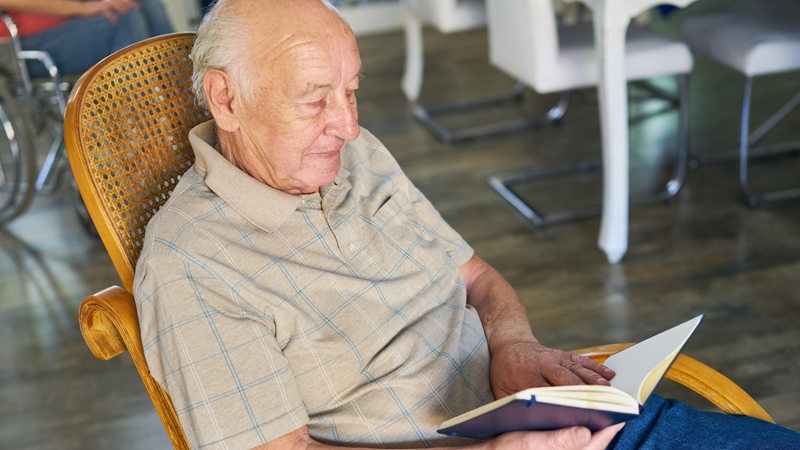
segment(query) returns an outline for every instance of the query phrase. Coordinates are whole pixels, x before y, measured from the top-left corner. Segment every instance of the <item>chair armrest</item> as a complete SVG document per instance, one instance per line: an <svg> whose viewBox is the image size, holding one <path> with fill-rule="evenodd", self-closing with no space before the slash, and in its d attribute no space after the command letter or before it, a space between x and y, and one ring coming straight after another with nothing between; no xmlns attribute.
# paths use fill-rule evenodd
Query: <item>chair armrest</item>
<svg viewBox="0 0 800 450"><path fill-rule="evenodd" d="M87 297L82 301L79 311L79 319L80 329L86 343L96 358L106 360L137 347L141 348L141 339L136 308L132 294L118 286L113 286ZM136 349L130 353L135 357Z"/></svg>
<svg viewBox="0 0 800 450"><path fill-rule="evenodd" d="M189 445L170 397L150 374L144 355L136 305L132 294L119 286L113 286L83 299L79 309L79 323L81 332L87 345L95 357L102 360L108 360L124 352L128 351L161 419L170 440L176 449L188 449Z"/></svg>
<svg viewBox="0 0 800 450"><path fill-rule="evenodd" d="M774 423L772 417L746 392L731 380L716 370L705 364L684 354L680 354L667 372L666 377L690 389L703 397L727 414L746 415ZM633 345L632 343L618 343L582 348L571 352L589 357L601 364L611 355Z"/></svg>

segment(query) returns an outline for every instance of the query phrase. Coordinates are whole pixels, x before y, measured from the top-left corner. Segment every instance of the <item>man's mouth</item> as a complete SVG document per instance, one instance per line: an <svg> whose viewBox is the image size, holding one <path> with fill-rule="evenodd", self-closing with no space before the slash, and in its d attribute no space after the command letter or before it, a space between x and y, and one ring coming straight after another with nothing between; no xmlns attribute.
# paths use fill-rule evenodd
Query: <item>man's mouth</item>
<svg viewBox="0 0 800 450"><path fill-rule="evenodd" d="M331 149L326 149L316 150L311 153L313 156L321 158L333 158L338 157L344 146L344 142L335 148Z"/></svg>

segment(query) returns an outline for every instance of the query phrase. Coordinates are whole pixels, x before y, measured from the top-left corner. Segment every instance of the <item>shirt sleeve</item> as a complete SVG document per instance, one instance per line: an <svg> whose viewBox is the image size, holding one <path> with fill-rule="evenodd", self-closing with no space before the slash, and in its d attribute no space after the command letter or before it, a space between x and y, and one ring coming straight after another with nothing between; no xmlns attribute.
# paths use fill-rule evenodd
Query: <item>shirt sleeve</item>
<svg viewBox="0 0 800 450"><path fill-rule="evenodd" d="M251 448L295 430L308 423L308 416L293 374L275 337L274 322L268 312L252 310L249 303L238 294L235 288L197 264L162 254L138 265L135 289L145 353L152 375L169 393L192 447L213 448Z"/></svg>

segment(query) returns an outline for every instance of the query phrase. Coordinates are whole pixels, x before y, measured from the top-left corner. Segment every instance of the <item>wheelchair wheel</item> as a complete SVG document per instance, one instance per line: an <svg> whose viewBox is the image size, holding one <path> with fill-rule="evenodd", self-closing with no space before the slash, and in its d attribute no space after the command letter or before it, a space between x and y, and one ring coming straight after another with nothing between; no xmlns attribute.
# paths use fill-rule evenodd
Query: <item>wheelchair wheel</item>
<svg viewBox="0 0 800 450"><path fill-rule="evenodd" d="M31 144L31 138L24 114L5 83L0 80L0 225L15 218L27 210L36 193L34 186L36 174L36 155Z"/></svg>

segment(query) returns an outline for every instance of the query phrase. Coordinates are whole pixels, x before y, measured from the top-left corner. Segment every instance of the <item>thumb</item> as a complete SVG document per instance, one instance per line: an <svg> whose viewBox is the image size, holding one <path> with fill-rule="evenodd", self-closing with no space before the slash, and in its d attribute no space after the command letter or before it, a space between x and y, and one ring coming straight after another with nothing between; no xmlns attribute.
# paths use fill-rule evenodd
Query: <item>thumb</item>
<svg viewBox="0 0 800 450"><path fill-rule="evenodd" d="M624 427L625 423L623 422L608 427L593 433L587 427L574 427L557 430L551 436L550 446L554 449L563 450L571 449L602 450L608 446L618 432Z"/></svg>
<svg viewBox="0 0 800 450"><path fill-rule="evenodd" d="M583 427L572 427L555 430L550 436L550 440L549 447L553 449L563 450L574 449L583 449L588 445L591 439L592 435L591 431L587 428Z"/></svg>

